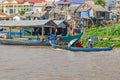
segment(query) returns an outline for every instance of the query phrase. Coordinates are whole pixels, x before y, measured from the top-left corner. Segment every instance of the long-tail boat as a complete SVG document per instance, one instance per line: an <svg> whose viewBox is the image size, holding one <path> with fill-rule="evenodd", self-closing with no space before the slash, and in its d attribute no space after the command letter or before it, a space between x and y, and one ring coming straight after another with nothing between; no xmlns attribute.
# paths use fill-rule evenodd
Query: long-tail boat
<svg viewBox="0 0 120 80"><path fill-rule="evenodd" d="M86 48L72 47L71 46L73 43L77 41L77 39L73 39L72 42L71 40L67 46L62 46L54 44L51 42L50 43L53 48L57 48L66 50L75 51L79 51L92 52L105 51L109 51L113 49L114 45L110 46L106 48L87 48L86 46Z"/></svg>
<svg viewBox="0 0 120 80"><path fill-rule="evenodd" d="M46 41L42 40L44 41L38 40L26 40L21 38L19 39L2 39L1 37L0 42L1 44L8 45L20 45L33 46L51 46L49 42L49 40L44 40ZM65 42L69 43L69 40L74 39L78 39L78 41L81 37L83 33L78 34L80 35L72 36L66 36L65 38L65 35L62 39L63 42Z"/></svg>

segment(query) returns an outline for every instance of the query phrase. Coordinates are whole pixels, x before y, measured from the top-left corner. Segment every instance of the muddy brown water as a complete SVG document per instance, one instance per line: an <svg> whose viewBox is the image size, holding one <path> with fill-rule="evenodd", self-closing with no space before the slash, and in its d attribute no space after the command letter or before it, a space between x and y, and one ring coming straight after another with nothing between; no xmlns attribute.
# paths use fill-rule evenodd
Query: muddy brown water
<svg viewBox="0 0 120 80"><path fill-rule="evenodd" d="M8 46L0 45L0 80L120 80L120 49L114 49L111 51L103 52L105 51L99 52L74 52L63 50L58 49L54 49L50 47L37 47L19 46Z"/></svg>

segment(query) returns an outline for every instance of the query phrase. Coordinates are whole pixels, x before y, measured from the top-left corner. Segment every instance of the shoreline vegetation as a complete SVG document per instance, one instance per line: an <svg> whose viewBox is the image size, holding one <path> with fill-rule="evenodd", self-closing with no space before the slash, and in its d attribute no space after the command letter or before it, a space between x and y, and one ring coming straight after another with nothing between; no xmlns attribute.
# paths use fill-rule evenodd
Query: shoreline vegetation
<svg viewBox="0 0 120 80"><path fill-rule="evenodd" d="M96 39L92 41L94 42L93 43L94 47L108 47L114 44L114 45L116 48L120 48L120 23L117 23L112 25L106 26L92 27L86 30L84 35L83 36L81 40L83 41L83 44L86 48L87 44L87 40L88 36L92 36Z"/></svg>

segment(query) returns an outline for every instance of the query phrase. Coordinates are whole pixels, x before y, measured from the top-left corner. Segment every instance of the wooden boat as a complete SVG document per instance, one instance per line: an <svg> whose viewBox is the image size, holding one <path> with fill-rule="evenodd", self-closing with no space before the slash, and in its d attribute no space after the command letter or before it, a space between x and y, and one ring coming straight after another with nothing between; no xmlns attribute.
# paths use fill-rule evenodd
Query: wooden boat
<svg viewBox="0 0 120 80"><path fill-rule="evenodd" d="M8 27L10 30L11 31L7 33L7 38L9 39L1 39L0 42L1 44L10 45L41 45L39 46L43 45L47 46L45 45L50 45L49 41L47 40L48 41L42 41L42 42L38 40L13 40L15 39L14 38L19 37L21 38L24 37L24 39L26 35L22 32L24 32L24 28L32 28L34 29L35 28L41 29L37 31L39 32L37 32L35 29L36 35L38 34L37 33L42 32L40 34L42 35L40 36L31 36L33 34L28 35L28 38L31 39L37 39L42 36L42 37L46 35L44 35L45 31L45 28L49 28L49 34L52 34L53 31L55 35L56 33L56 32L51 30L54 28L57 28L54 26L57 26L57 24L51 20L35 20L33 21L18 21L20 22L16 21L0 21L0 26L3 27ZM80 34L75 36L69 36L61 37L63 42L68 42L72 39L77 38L79 40L81 37L83 33ZM20 29L20 32L19 33L13 32L12 31L13 28ZM32 29L30 31L30 33L32 32ZM2 28L1 31L3 30ZM10 39L12 38L13 38L14 39ZM44 39L46 40L46 38Z"/></svg>
<svg viewBox="0 0 120 80"><path fill-rule="evenodd" d="M79 39L78 40L82 37L83 33L82 31L80 34L72 36L61 36L61 40L64 42L68 42L68 44L71 40L75 39ZM39 36L21 36L24 38L36 39L37 37L40 38Z"/></svg>
<svg viewBox="0 0 120 80"><path fill-rule="evenodd" d="M113 46L112 46L105 48L83 48L75 47L71 47L72 44L77 41L77 39L74 41L70 41L70 43L66 46L62 46L54 44L51 42L49 43L51 44L53 48L58 48L66 50L75 51L84 51L88 52L101 51L109 51L113 49Z"/></svg>
<svg viewBox="0 0 120 80"><path fill-rule="evenodd" d="M50 46L50 45L49 41L45 41L33 40L21 40L7 39L0 39L0 43L6 45L19 45L32 46Z"/></svg>
<svg viewBox="0 0 120 80"><path fill-rule="evenodd" d="M52 47L56 48L65 49L65 50L76 51L84 51L88 52L99 51L109 51L113 49L113 46L111 46L107 48L84 48L72 47L64 47L55 45Z"/></svg>
<svg viewBox="0 0 120 80"><path fill-rule="evenodd" d="M14 39L2 39L1 37L0 42L1 44L8 45L20 45L33 46L51 46L49 42L49 40L44 41L36 40L23 40L22 38L16 39L18 40ZM76 38L74 39L80 39L83 33L80 34L75 36L71 36L63 37L65 38L61 41L68 42L68 44L70 40ZM69 40L67 40L68 38Z"/></svg>

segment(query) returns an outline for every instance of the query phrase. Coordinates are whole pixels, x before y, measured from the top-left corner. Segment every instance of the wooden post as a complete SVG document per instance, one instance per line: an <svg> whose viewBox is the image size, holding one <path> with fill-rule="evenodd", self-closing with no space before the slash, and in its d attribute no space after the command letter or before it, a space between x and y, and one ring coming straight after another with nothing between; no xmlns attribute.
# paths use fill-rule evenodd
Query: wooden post
<svg viewBox="0 0 120 80"><path fill-rule="evenodd" d="M20 39L22 37L21 32L22 34L21 26L20 28Z"/></svg>
<svg viewBox="0 0 120 80"><path fill-rule="evenodd" d="M10 30L9 37L11 40L11 27L9 27Z"/></svg>
<svg viewBox="0 0 120 80"><path fill-rule="evenodd" d="M87 29L88 27L88 17L86 23Z"/></svg>
<svg viewBox="0 0 120 80"><path fill-rule="evenodd" d="M42 26L42 37L44 34L44 26Z"/></svg>
<svg viewBox="0 0 120 80"><path fill-rule="evenodd" d="M50 34L52 34L52 27L50 27Z"/></svg>

